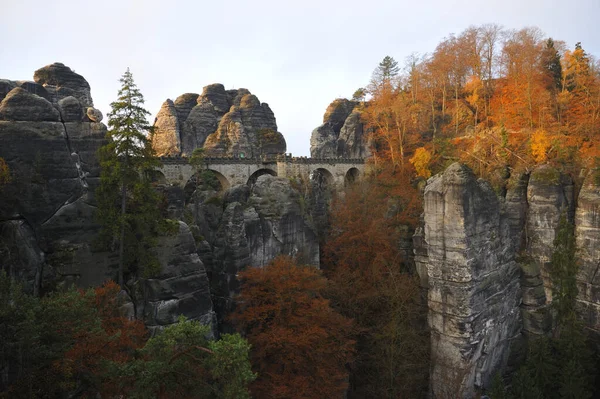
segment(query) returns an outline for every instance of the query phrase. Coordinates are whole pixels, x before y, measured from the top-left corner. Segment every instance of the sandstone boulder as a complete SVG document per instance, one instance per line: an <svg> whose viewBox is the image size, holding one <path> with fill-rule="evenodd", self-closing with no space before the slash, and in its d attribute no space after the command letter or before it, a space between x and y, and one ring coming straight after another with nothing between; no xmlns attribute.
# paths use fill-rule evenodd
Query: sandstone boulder
<svg viewBox="0 0 600 399"><path fill-rule="evenodd" d="M68 67L61 63L53 63L35 71L34 76L34 81L44 86L52 98L52 102L57 102L61 99L70 96L74 96L79 100L83 107L93 107L93 103L90 91L89 83L80 75L74 72Z"/></svg>
<svg viewBox="0 0 600 399"><path fill-rule="evenodd" d="M228 101L228 97L223 85L218 83L216 84L212 84L204 87L201 95L198 99L198 103L202 103L206 102L211 104L216 112L221 116L228 112L231 105Z"/></svg>
<svg viewBox="0 0 600 399"><path fill-rule="evenodd" d="M92 107L88 107L86 111L86 115L91 122L93 122L98 123L102 121L103 117L103 115L100 110L97 109Z"/></svg>
<svg viewBox="0 0 600 399"><path fill-rule="evenodd" d="M10 91L16 87L17 87L16 83L12 81L4 79L0 79L0 103Z"/></svg>
<svg viewBox="0 0 600 399"><path fill-rule="evenodd" d="M31 93L41 97L51 102L51 97L47 90L40 84L35 82L29 81L17 81L17 86L22 88L26 90Z"/></svg>
<svg viewBox="0 0 600 399"><path fill-rule="evenodd" d="M62 99L58 101L58 107L60 112L61 118L63 122L81 122L83 118L83 110L78 100L74 96L70 96Z"/></svg>
<svg viewBox="0 0 600 399"><path fill-rule="evenodd" d="M11 90L2 101L0 104L0 120L9 121L59 121L60 117L59 113L48 100L31 93L24 89L18 87Z"/></svg>

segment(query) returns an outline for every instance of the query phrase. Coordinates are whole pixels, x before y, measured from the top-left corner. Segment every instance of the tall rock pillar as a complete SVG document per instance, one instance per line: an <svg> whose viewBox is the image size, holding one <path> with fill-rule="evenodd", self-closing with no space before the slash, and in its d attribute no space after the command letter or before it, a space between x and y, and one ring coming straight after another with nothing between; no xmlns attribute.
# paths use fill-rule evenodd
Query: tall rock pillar
<svg viewBox="0 0 600 399"><path fill-rule="evenodd" d="M588 174L584 182L579 195L575 219L576 231L576 241L578 250L579 270L577 278L579 291L578 298L578 307L588 328L594 332L596 337L600 337L600 276L597 272L600 268L600 170L595 170Z"/></svg>
<svg viewBox="0 0 600 399"><path fill-rule="evenodd" d="M521 323L519 306L521 299L518 267L514 259L515 254L508 223L502 213L498 199L488 183L476 179L470 169L460 164L453 164L445 172L430 179L424 193L424 233L427 249L428 299L432 357L431 376L431 393L434 398L460 397L472 398L479 387L487 387L495 373L503 368L508 358L511 341L520 335Z"/></svg>

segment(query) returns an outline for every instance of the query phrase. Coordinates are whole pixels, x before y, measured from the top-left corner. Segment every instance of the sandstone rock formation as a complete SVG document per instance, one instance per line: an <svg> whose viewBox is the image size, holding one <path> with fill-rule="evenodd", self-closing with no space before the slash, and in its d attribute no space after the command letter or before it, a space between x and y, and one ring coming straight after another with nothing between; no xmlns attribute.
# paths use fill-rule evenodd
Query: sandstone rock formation
<svg viewBox="0 0 600 399"><path fill-rule="evenodd" d="M63 284L74 284L80 287L100 286L106 279L114 278L118 257L116 253L98 250L94 244L99 228L94 215L96 207L94 193L101 173L96 151L105 143L106 126L101 123L102 114L93 107L88 83L63 64L54 63L35 72L36 83L0 80L0 156L6 160L12 177L11 183L0 188L0 268L25 283L27 291L39 294ZM130 299L130 303L153 331L173 322L179 314L208 323L212 323L213 313L206 271L199 258L192 234L185 224L181 223L175 236L160 237L156 250L163 273L146 283L143 297Z"/></svg>
<svg viewBox="0 0 600 399"><path fill-rule="evenodd" d="M167 100L162 106L155 121L156 130L153 140L153 145L159 156L189 156L195 148L204 147L208 156L224 156L257 157L263 155L284 153L286 149L285 139L278 131L274 115L267 103L262 103L246 89L227 90L219 83L204 87L202 94L188 93L179 96L175 101Z"/></svg>
<svg viewBox="0 0 600 399"><path fill-rule="evenodd" d="M280 254L295 256L303 263L319 266L319 246L317 236L308 220L299 193L291 187L287 179L264 175L259 177L252 187L246 185L234 186L221 195L213 191L197 191L188 207L193 219L199 244L199 253L208 270L216 310L221 317L232 309L232 297L238 291L237 273L247 267L262 267Z"/></svg>
<svg viewBox="0 0 600 399"><path fill-rule="evenodd" d="M424 233L427 250L426 258L419 252L419 262L427 261L429 320L431 331L432 368L430 379L431 389L434 397L474 397L476 387L488 387L494 374L507 363L511 342L519 336L521 331L519 269L514 259L514 249L511 241L509 224L501 211L499 202L491 186L485 182L476 179L470 169L462 165L453 164L445 172L430 179L425 189L424 200Z"/></svg>
<svg viewBox="0 0 600 399"><path fill-rule="evenodd" d="M205 324L212 324L215 317L211 300L209 283L204 265L198 256L194 239L190 230L185 223L179 222L178 232L172 236L161 237L157 246L154 250L161 265L161 273L145 281L144 296L140 300L142 318L152 333L170 324L177 322L177 318L182 314L193 320L198 320Z"/></svg>
<svg viewBox="0 0 600 399"><path fill-rule="evenodd" d="M338 157L349 158L365 158L370 156L369 144L365 134L365 129L360 117L360 112L356 109L359 103L345 99L335 99L328 107L324 115L323 124L315 129L312 133L310 143L311 156L317 158L334 158Z"/></svg>
<svg viewBox="0 0 600 399"><path fill-rule="evenodd" d="M42 86L50 95L52 103L57 103L60 99L71 96L75 97L83 107L93 107L93 103L89 83L80 75L76 73L68 67L61 63L53 63L35 71L34 76L34 81Z"/></svg>
<svg viewBox="0 0 600 399"><path fill-rule="evenodd" d="M579 293L578 298L578 306L588 328L593 330L600 336L600 276L597 272L600 268L600 173L597 169L588 174L585 179L579 195L575 219L576 233L576 243L578 248L579 268L579 273L577 277Z"/></svg>
<svg viewBox="0 0 600 399"><path fill-rule="evenodd" d="M550 261L554 248L554 241L560 218L563 214L569 221L573 222L574 206L573 184L570 178L549 165L543 165L533 170L527 188L527 197L528 207L526 225L527 236L526 251L527 255L538 268L543 281L547 299L549 303L552 297L551 290L552 283L550 279L549 270Z"/></svg>

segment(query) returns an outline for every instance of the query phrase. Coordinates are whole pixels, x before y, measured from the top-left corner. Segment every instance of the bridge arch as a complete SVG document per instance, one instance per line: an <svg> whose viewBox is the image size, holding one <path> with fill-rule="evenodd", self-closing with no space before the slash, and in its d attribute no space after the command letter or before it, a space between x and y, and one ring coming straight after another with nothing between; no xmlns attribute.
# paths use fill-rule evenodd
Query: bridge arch
<svg viewBox="0 0 600 399"><path fill-rule="evenodd" d="M310 174L310 178L320 184L324 184L327 186L332 187L335 183L335 179L332 173L328 169L320 167L313 170Z"/></svg>
<svg viewBox="0 0 600 399"><path fill-rule="evenodd" d="M167 180L165 175L159 170L155 169L147 171L148 177L153 185L165 185L167 184Z"/></svg>
<svg viewBox="0 0 600 399"><path fill-rule="evenodd" d="M351 167L346 173L344 178L344 182L345 186L349 186L353 184L359 179L360 175L360 171L355 167Z"/></svg>
<svg viewBox="0 0 600 399"><path fill-rule="evenodd" d="M230 184L227 178L219 172L211 169L204 169L193 174L187 181L184 187L186 202L188 202L194 192L200 185L207 189L212 189L218 192L223 191L229 188Z"/></svg>
<svg viewBox="0 0 600 399"><path fill-rule="evenodd" d="M254 185L259 177L263 175L268 174L272 176L277 176L277 174L274 170L267 168L261 168L252 173L248 179L247 182L248 185Z"/></svg>

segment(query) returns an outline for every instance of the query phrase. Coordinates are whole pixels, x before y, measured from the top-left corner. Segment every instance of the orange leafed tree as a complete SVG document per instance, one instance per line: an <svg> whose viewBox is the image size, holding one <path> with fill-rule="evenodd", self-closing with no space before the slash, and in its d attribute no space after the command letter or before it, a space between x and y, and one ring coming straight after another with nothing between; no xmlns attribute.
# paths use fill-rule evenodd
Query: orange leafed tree
<svg viewBox="0 0 600 399"><path fill-rule="evenodd" d="M242 282L241 293L238 298L239 310L233 317L234 322L246 333L248 341L252 346L251 357L254 369L258 374L258 378L251 386L252 395L259 398L294 398L301 399L342 397L347 388L348 372L347 367L353 358L354 342L352 338L352 322L333 310L323 295L328 282L315 267L298 265L291 257L279 257L263 268L251 268L239 274Z"/></svg>
<svg viewBox="0 0 600 399"><path fill-rule="evenodd" d="M359 330L359 337L357 341L357 359L350 378L351 386L348 398L383 397L422 397L427 386L428 364L429 360L428 343L429 338L426 328L425 307L421 306L418 279L411 272L411 264L405 253L399 249L401 240L410 237L410 229L406 223L415 221L412 213L419 213L407 198L418 199L418 195L398 195L400 189L412 190L410 183L403 179L404 175L382 173L377 178L354 185L333 205L330 232L324 250L324 267L330 282L329 294L335 307L343 314L354 319Z"/></svg>

